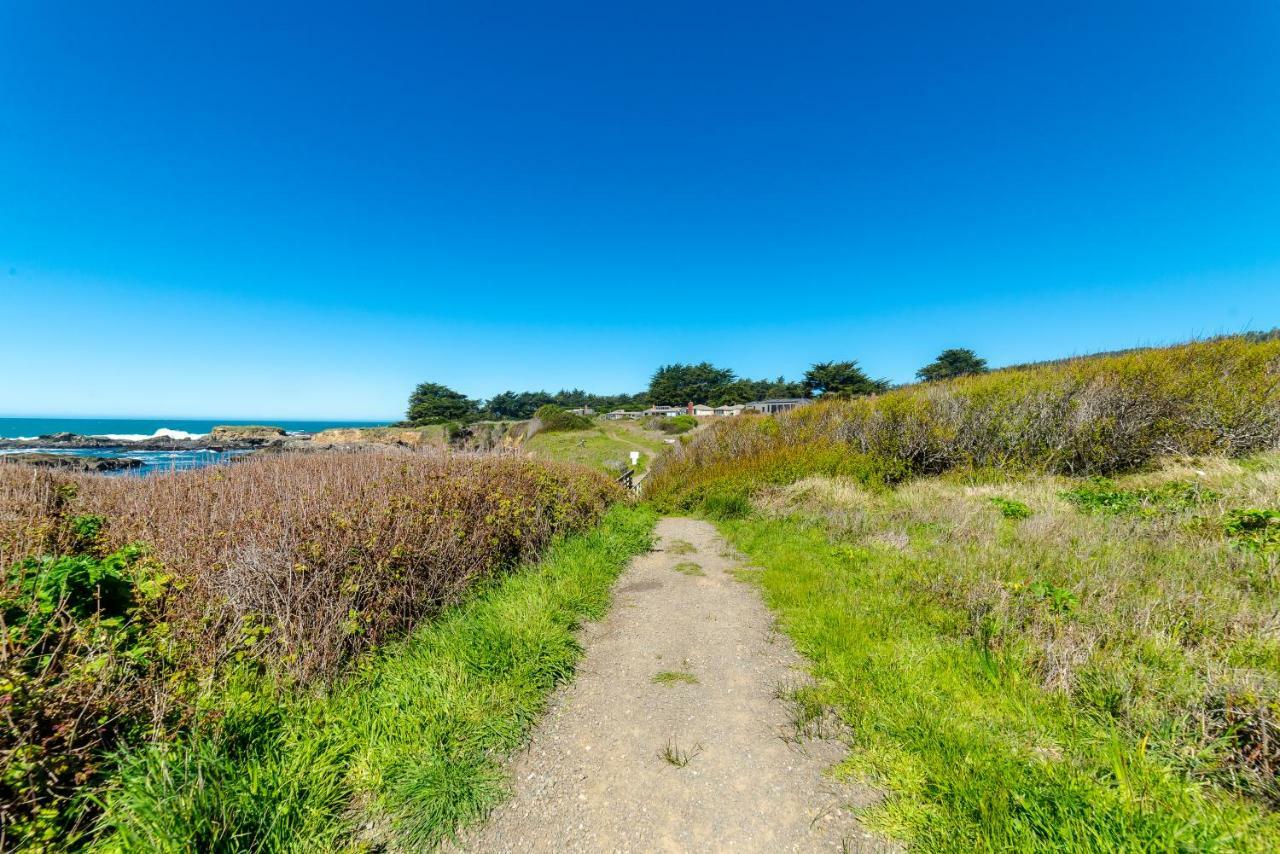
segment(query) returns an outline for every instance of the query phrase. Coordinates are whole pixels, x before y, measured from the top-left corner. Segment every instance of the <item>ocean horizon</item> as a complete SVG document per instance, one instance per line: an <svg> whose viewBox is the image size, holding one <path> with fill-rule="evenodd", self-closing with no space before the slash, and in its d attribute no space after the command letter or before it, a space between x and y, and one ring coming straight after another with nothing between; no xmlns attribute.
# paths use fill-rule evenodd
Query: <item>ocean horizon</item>
<svg viewBox="0 0 1280 854"><path fill-rule="evenodd" d="M367 421L340 419L316 420L281 419L214 419L154 417L130 418L53 417L0 417L0 439L32 439L56 433L66 432L126 441L131 441L160 436L170 436L176 438L197 438L207 434L217 425L262 425L279 427L291 433L311 433L334 427L368 427L386 425L391 421Z"/></svg>

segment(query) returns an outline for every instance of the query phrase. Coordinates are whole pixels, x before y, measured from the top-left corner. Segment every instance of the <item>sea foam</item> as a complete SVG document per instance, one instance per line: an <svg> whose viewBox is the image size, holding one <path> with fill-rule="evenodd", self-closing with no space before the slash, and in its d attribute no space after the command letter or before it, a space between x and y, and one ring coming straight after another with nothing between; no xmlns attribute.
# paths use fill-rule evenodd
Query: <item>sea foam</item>
<svg viewBox="0 0 1280 854"><path fill-rule="evenodd" d="M178 440L202 438L208 434L202 433L194 433L166 428L160 428L151 435L135 434L104 434L96 435L95 438L100 438L119 441L140 441L152 439L161 439L166 438Z"/></svg>

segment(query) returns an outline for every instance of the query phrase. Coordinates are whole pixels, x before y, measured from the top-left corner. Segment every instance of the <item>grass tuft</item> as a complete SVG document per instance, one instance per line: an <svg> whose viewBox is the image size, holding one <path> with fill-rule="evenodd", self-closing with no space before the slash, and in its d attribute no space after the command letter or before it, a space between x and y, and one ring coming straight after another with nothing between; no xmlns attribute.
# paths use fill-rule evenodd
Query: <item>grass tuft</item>
<svg viewBox="0 0 1280 854"><path fill-rule="evenodd" d="M656 684L672 685L677 684L699 684L699 680L692 672L683 671L661 671L655 674L651 677L651 681Z"/></svg>
<svg viewBox="0 0 1280 854"><path fill-rule="evenodd" d="M679 555L685 555L695 553L697 550L693 544L683 539L674 539L667 544L664 550L672 554Z"/></svg>
<svg viewBox="0 0 1280 854"><path fill-rule="evenodd" d="M705 573L698 563L689 561L685 561L676 564L672 567L675 571L688 576L694 576L698 577L705 576Z"/></svg>
<svg viewBox="0 0 1280 854"><path fill-rule="evenodd" d="M699 743L688 749L681 748L673 738L658 753L659 758L676 768L684 768L698 755L702 752L703 746Z"/></svg>

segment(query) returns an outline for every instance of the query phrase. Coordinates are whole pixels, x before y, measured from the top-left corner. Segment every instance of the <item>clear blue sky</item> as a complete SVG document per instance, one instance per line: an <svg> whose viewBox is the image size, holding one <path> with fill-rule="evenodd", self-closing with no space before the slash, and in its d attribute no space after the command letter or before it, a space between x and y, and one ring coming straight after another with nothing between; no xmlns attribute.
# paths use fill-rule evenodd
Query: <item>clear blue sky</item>
<svg viewBox="0 0 1280 854"><path fill-rule="evenodd" d="M997 364L1280 325L1280 3L1260 2L756 3L127 2L5 0L0 18L0 413L397 418L413 383L434 379L481 398L504 389L638 390L658 363L708 359L749 376L797 376L814 360L856 358L874 374L904 381L944 346L971 346Z"/></svg>

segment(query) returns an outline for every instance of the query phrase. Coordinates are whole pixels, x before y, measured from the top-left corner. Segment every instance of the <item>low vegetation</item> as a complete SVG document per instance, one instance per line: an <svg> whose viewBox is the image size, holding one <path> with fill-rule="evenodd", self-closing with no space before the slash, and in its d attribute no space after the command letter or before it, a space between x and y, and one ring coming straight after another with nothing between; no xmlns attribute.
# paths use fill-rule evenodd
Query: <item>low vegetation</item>
<svg viewBox="0 0 1280 854"><path fill-rule="evenodd" d="M538 409L533 416L540 422L540 429L547 432L586 430L592 427L593 423L590 418L570 412L553 404L546 404Z"/></svg>
<svg viewBox="0 0 1280 854"><path fill-rule="evenodd" d="M237 714L241 681L297 691L331 683L362 657L463 597L472 586L537 557L555 538L591 526L622 493L609 479L581 468L508 458L389 454L312 454L259 458L232 466L137 479L58 475L0 464L0 617L0 698L6 711L0 726L1 847L75 844L91 836L100 801L95 792L111 778L117 752L180 733L204 731ZM197 795L230 812L249 808L210 790Z"/></svg>
<svg viewBox="0 0 1280 854"><path fill-rule="evenodd" d="M867 484L882 484L958 469L1097 475L1132 470L1160 456L1210 454L1237 456L1271 447L1280 437L1280 340L1255 341L1239 337L971 376L896 390L878 396L816 403L773 418L739 417L712 425L663 459L646 481L647 492L662 508L685 510L720 504L727 511L742 510L742 498L757 486L790 482L809 474L854 477Z"/></svg>
<svg viewBox="0 0 1280 854"><path fill-rule="evenodd" d="M1243 544L1237 521L1280 499L1280 454L1239 462L1199 459L1109 482L1101 503L1080 502L1079 495L1097 496L1098 484L1040 476L998 483L934 477L879 491L846 479L810 478L757 493L752 516L721 523L733 543L758 570L750 573L819 677L808 704L836 709L849 729L853 750L842 771L884 785L891 797L866 816L872 825L931 850L1274 850L1280 843L1280 643L1280 550Z"/></svg>
<svg viewBox="0 0 1280 854"><path fill-rule="evenodd" d="M784 629L812 662L816 682L792 699L815 720L834 709L853 748L838 772L874 782L889 796L864 816L872 826L926 850L1276 850L1280 838L1280 452L1280 341L1265 337L1225 339L941 380L854 400L821 402L775 418L742 417L711 426L660 462L647 480L647 493L662 510L700 513L719 522L746 566L735 575L759 584Z"/></svg>
<svg viewBox="0 0 1280 854"><path fill-rule="evenodd" d="M669 447L656 435L633 422L595 421L588 430L541 432L524 442L521 448L539 458L582 464L615 476L632 467L637 475L643 474L653 461ZM630 455L633 450L640 453L639 461L633 468L630 462Z"/></svg>
<svg viewBox="0 0 1280 854"><path fill-rule="evenodd" d="M132 851L428 849L486 814L505 793L502 759L523 742L556 684L571 674L581 651L574 632L580 622L603 617L614 581L631 556L648 548L654 518L650 510L617 505L594 530L555 543L540 562L485 583L401 641L385 647L349 677L322 693L286 694L258 679L223 695L217 719L174 744L155 743L131 756L104 796L105 813L100 822L106 847Z"/></svg>
<svg viewBox="0 0 1280 854"><path fill-rule="evenodd" d="M656 684L670 685L681 684L698 684L699 680L692 672L683 671L662 671L657 673L652 677L651 681Z"/></svg>

